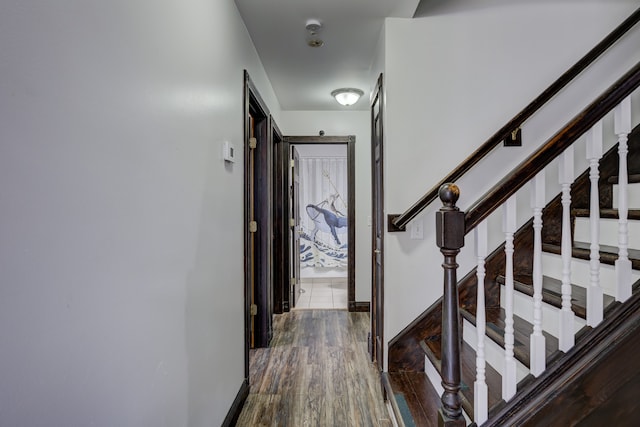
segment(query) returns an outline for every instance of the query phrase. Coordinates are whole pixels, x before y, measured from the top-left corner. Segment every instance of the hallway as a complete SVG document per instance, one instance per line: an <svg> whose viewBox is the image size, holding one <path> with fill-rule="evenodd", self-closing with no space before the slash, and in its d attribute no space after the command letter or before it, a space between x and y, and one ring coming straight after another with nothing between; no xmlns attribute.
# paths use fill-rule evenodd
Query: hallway
<svg viewBox="0 0 640 427"><path fill-rule="evenodd" d="M370 426L391 427L392 423L383 401L379 376L371 362L367 349L367 336L370 326L369 313L351 313L341 310L297 310L274 317L274 336L271 348L251 350L251 390L238 421L237 426Z"/></svg>

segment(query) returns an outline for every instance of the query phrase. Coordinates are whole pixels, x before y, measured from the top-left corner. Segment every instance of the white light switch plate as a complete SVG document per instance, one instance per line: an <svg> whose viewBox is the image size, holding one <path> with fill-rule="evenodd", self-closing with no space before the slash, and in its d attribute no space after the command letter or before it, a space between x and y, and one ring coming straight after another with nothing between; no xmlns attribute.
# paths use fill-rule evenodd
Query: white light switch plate
<svg viewBox="0 0 640 427"><path fill-rule="evenodd" d="M222 146L223 155L223 159L227 162L233 163L235 162L236 154L235 146L229 142L225 141Z"/></svg>
<svg viewBox="0 0 640 427"><path fill-rule="evenodd" d="M423 221L420 219L411 222L410 227L410 238L413 240L420 240L424 238Z"/></svg>

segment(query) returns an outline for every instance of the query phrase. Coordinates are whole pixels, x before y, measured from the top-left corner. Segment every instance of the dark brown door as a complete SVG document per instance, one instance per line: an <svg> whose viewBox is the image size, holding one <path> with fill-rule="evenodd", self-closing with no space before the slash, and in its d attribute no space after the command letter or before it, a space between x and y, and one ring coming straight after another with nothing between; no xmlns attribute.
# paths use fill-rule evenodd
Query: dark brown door
<svg viewBox="0 0 640 427"><path fill-rule="evenodd" d="M383 320L384 298L383 273L384 247L383 178L383 146L382 123L382 75L380 75L375 91L371 109L372 127L372 243L372 311L371 315L372 329L371 335L372 339L371 347L372 359L377 362L379 371L383 369Z"/></svg>
<svg viewBox="0 0 640 427"><path fill-rule="evenodd" d="M300 286L300 234L301 230L300 219L300 179L299 170L300 164L298 151L292 145L291 150L292 165L291 174L292 178L291 195L292 218L291 222L292 250L291 249L292 258L291 267L292 265L291 293L290 297L291 307L295 307L298 297Z"/></svg>
<svg viewBox="0 0 640 427"><path fill-rule="evenodd" d="M251 229L250 224L249 239L249 263L250 301L251 307L257 307L256 293L256 238L255 234ZM255 222L255 150L252 148L249 151L249 163L247 172L248 176L248 184L249 204L248 208L249 218L249 223L252 224ZM252 147L256 138L255 120L254 116L249 113L249 146ZM252 309L250 325L250 347L255 348L255 325L256 325L254 313Z"/></svg>
<svg viewBox="0 0 640 427"><path fill-rule="evenodd" d="M272 265L272 250L273 240L272 233L272 154L268 112L246 72L245 73L245 130L244 155L245 187L245 332L247 343L245 358L246 366L248 366L248 347L268 347L272 334L272 314L273 310L272 287L273 270Z"/></svg>

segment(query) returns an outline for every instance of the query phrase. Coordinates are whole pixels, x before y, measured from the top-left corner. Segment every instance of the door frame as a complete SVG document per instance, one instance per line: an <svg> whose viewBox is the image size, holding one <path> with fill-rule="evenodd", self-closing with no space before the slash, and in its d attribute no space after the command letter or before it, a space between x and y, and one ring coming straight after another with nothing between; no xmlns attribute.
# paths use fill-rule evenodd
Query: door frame
<svg viewBox="0 0 640 427"><path fill-rule="evenodd" d="M272 181L271 169L273 164L272 143L272 123L268 109L246 70L244 70L243 87L243 145L244 175L244 257L245 341L245 377L249 379L249 350L251 346L251 331L252 280L254 284L254 302L258 308L254 321L254 347L267 347L272 336L272 296L273 268L271 268L272 246L272 199L271 195ZM257 231L253 233L249 231L251 194L250 152L250 115L256 120L257 146L254 150L254 177L253 182L255 186L254 199L254 218L258 223ZM252 268L251 241L253 235L254 240L254 267Z"/></svg>
<svg viewBox="0 0 640 427"><path fill-rule="evenodd" d="M271 119L272 139L274 162L273 172L274 194L273 224L274 242L273 260L274 270L273 295L273 314L281 314L289 311L289 302L284 300L284 286L285 280L289 280L287 267L290 254L290 246L284 238L289 227L288 215L282 215L281 209L288 213L288 184L287 179L288 175L285 162L280 161L281 156L285 154L280 152L285 149L288 153L288 143L284 142L282 134L272 117Z"/></svg>
<svg viewBox="0 0 640 427"><path fill-rule="evenodd" d="M289 259L289 273L291 278L289 282L289 307L294 308L299 298L297 294L301 289L301 262L299 254L299 249L294 249L300 247L300 239L301 235L300 230L300 157L297 149L295 145L290 145L290 167L288 170L288 179L290 187L289 199L292 204L290 211L290 248L292 248Z"/></svg>
<svg viewBox="0 0 640 427"><path fill-rule="evenodd" d="M369 302L356 302L355 281L355 175L355 145L356 139L354 135L346 136L284 136L280 147L276 151L275 161L277 169L287 173L283 177L278 186L288 186L289 162L290 145L297 145L314 144L318 145L333 144L347 144L347 151L348 205L347 209L348 225L347 237L348 241L348 263L347 272L348 308L350 312L360 311L364 312L369 311ZM276 211L275 219L276 223L288 225L289 218L288 214L291 209L288 197L288 188L282 188L276 193L275 204ZM282 226L282 233L278 237L277 246L288 245L291 237L291 228ZM282 282L284 307L290 310L289 298L290 284L288 279ZM283 256L279 263L274 264L288 276L289 272L289 256ZM288 248L286 254L290 254Z"/></svg>
<svg viewBox="0 0 640 427"><path fill-rule="evenodd" d="M383 74L381 73L377 81L373 94L371 104L371 153L372 195L372 236L371 249L372 271L371 308L371 338L369 343L372 360L377 362L379 371L383 371L384 355L384 236L385 232L384 213L384 149L383 113L384 107ZM378 122L379 139L378 143L380 163L378 174L376 170L375 145L376 130L376 113ZM380 239L380 247L377 247L376 230L381 228ZM377 272L376 261L377 256L380 260L380 270ZM378 196L380 200L376 200L376 188L380 188ZM378 206L382 208L377 211Z"/></svg>

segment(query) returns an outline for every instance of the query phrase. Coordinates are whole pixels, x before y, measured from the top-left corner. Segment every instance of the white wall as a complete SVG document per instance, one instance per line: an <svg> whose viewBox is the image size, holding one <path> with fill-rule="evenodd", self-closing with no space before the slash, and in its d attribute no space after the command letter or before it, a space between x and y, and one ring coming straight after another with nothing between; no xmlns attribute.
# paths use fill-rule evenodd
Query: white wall
<svg viewBox="0 0 640 427"><path fill-rule="evenodd" d="M385 41L378 54L384 61L386 105L385 128L385 213L401 213L458 164L637 8L637 1L593 1L586 2L562 1L555 2L505 1L488 2L477 8L446 8L431 16L413 20L387 19L385 25ZM458 205L465 210L498 178L502 176L636 62L640 56L640 31L635 31L633 36L617 46L618 54L608 54L603 62L586 76L580 78L575 88L566 90L544 112L529 120L523 128L524 144L522 148L499 149L491 159L481 162L474 172L459 182L462 195ZM388 341L442 294L442 259L434 240L434 213L441 203L436 202L416 220L425 222L425 240L410 240L407 233L387 233L385 243L385 336ZM471 268L473 241L467 238L467 252L459 259L462 266L459 277Z"/></svg>
<svg viewBox="0 0 640 427"><path fill-rule="evenodd" d="M242 148L242 101L243 67L248 69L262 95L279 118L277 101L233 2L200 0L25 1L0 3L0 339L0 424L10 426L220 426L243 380L243 163L228 168L221 159L221 143L227 139Z"/></svg>
<svg viewBox="0 0 640 427"><path fill-rule="evenodd" d="M371 293L371 228L368 222L371 212L370 119L370 112L366 111L282 111L279 125L284 135L318 135L320 130L324 130L326 135L356 135L355 156L356 238L356 258L355 262L356 276L356 301L370 301Z"/></svg>

